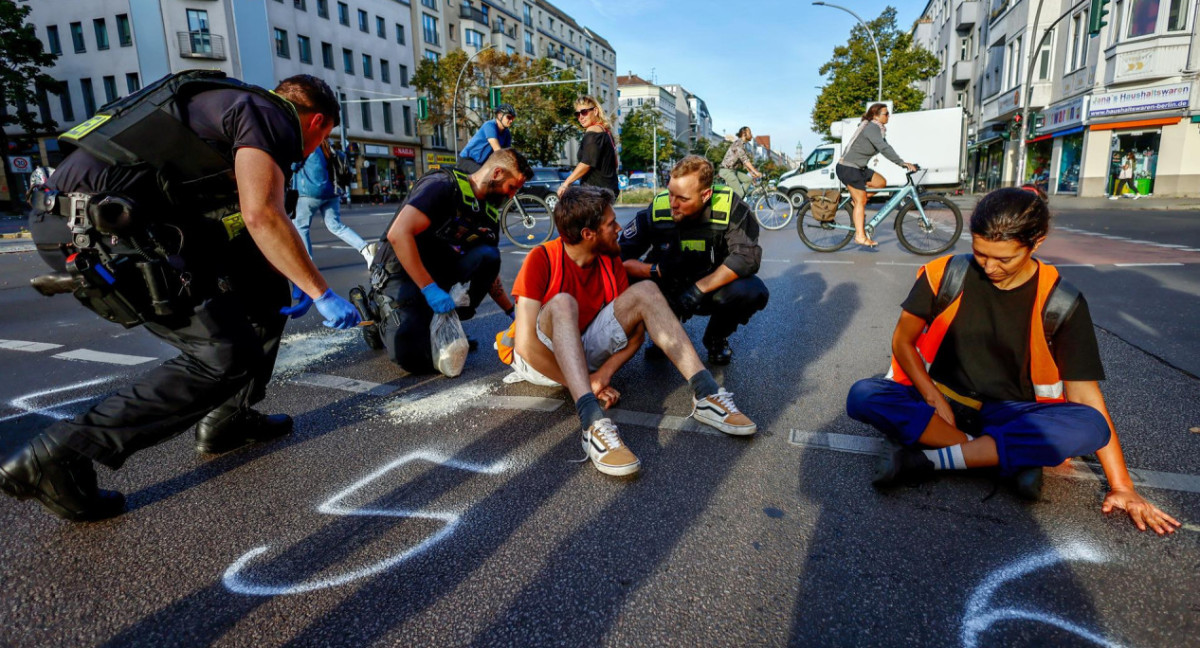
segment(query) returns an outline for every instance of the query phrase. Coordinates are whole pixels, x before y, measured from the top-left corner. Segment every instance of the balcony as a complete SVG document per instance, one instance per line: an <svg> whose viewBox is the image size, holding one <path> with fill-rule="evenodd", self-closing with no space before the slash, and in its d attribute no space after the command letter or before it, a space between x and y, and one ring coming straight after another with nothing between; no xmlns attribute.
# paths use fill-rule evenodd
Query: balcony
<svg viewBox="0 0 1200 648"><path fill-rule="evenodd" d="M481 10L465 4L460 7L460 18L464 20L472 20L483 25L488 26L489 24L489 16Z"/></svg>
<svg viewBox="0 0 1200 648"><path fill-rule="evenodd" d="M965 0L958 5L955 11L955 30L960 32L970 30L978 21L981 10L979 0Z"/></svg>
<svg viewBox="0 0 1200 648"><path fill-rule="evenodd" d="M957 61L952 65L951 82L956 86L960 86L971 82L974 63L973 61Z"/></svg>
<svg viewBox="0 0 1200 648"><path fill-rule="evenodd" d="M497 19L491 25L493 34L502 34L515 40L517 31L517 26L514 24L507 26L503 20Z"/></svg>
<svg viewBox="0 0 1200 648"><path fill-rule="evenodd" d="M1145 81L1168 77L1176 76L1187 67L1189 34L1180 34L1140 40L1133 42L1116 44L1105 51L1106 64L1104 77L1106 85L1119 84L1135 81Z"/></svg>
<svg viewBox="0 0 1200 648"><path fill-rule="evenodd" d="M224 37L212 34L206 31L184 31L177 33L180 55L184 58L190 58L216 60L226 60Z"/></svg>
<svg viewBox="0 0 1200 648"><path fill-rule="evenodd" d="M546 58L560 61L565 63L565 57L563 53L558 50L548 49L546 54Z"/></svg>

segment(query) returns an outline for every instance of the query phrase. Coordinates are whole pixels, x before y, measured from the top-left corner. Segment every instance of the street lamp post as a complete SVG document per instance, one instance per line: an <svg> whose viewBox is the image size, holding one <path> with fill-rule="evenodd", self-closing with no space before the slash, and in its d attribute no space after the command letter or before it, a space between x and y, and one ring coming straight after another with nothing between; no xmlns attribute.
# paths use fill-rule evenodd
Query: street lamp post
<svg viewBox="0 0 1200 648"><path fill-rule="evenodd" d="M490 43L479 49L470 56L461 69L456 82L452 99L452 122L453 144L453 148L457 153L458 147L458 136L456 115L457 101L457 94L460 82L462 77L472 60L484 51L494 46Z"/></svg>
<svg viewBox="0 0 1200 648"><path fill-rule="evenodd" d="M854 12L846 7L821 1L816 1L811 4L818 6L825 6L842 10L853 16L864 28L867 32L873 45L877 60L878 83L877 88L877 102L882 102L882 65L881 58L877 42L870 28L865 21Z"/></svg>
<svg viewBox="0 0 1200 648"><path fill-rule="evenodd" d="M1073 15L1074 10L1089 2L1087 0L1081 0L1042 30L1042 34L1035 49L1029 51L1028 64L1020 109L1021 119L1018 129L1019 139L1017 157L1017 175L1014 179L1014 185L1019 185L1023 183L1027 164L1027 137L1028 137L1030 105L1032 97L1032 86L1035 67L1038 60L1038 56L1056 25L1069 15ZM1033 25L1036 30L1040 17L1043 1L1039 0L1035 13Z"/></svg>

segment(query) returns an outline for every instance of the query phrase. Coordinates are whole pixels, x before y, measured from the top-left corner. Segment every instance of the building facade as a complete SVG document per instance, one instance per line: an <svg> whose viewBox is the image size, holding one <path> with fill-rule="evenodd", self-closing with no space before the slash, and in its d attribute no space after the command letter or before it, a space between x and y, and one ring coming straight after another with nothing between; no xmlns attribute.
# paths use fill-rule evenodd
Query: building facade
<svg viewBox="0 0 1200 648"><path fill-rule="evenodd" d="M657 109L660 114L660 127L674 137L678 132L679 113L677 111L677 96L665 87L660 86L631 73L617 77L618 93L616 125L618 132L628 114L643 106L651 106Z"/></svg>
<svg viewBox="0 0 1200 648"><path fill-rule="evenodd" d="M689 147L695 145L698 139L713 141L712 119L704 100L679 85L670 84L663 86L676 97L676 139L688 143Z"/></svg>

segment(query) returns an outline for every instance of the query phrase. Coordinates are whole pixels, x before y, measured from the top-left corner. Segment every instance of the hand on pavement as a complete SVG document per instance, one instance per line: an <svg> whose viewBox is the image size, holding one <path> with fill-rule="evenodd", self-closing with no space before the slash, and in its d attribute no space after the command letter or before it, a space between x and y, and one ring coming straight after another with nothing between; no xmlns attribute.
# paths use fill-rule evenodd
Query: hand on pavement
<svg viewBox="0 0 1200 648"><path fill-rule="evenodd" d="M435 313L440 314L446 313L454 310L456 306L453 300L447 292L442 289L434 282L422 288L421 292L426 301Z"/></svg>
<svg viewBox="0 0 1200 648"><path fill-rule="evenodd" d="M313 304L313 300L306 294L297 287L293 285L292 290L292 299L297 302L293 305L281 308L279 312L293 319L299 318L306 314Z"/></svg>
<svg viewBox="0 0 1200 648"><path fill-rule="evenodd" d="M318 310L325 319L323 323L327 328L347 329L356 326L361 320L357 310L352 304L332 291L332 289L327 289L323 295L313 302Z"/></svg>
<svg viewBox="0 0 1200 648"><path fill-rule="evenodd" d="M1135 491L1131 489L1114 489L1107 494L1102 505L1102 512L1106 514L1111 513L1114 508L1124 510L1131 518L1139 530L1145 531L1148 526L1160 535L1174 533L1180 522L1145 500Z"/></svg>

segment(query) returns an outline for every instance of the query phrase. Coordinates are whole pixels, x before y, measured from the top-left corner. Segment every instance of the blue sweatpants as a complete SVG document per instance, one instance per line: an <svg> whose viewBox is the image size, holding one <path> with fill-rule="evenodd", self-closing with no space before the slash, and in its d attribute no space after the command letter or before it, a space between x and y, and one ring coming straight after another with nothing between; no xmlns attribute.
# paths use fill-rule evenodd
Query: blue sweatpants
<svg viewBox="0 0 1200 648"><path fill-rule="evenodd" d="M1018 401L986 401L978 412L979 430L965 430L975 436L984 435L992 437L996 444L1001 475L1010 475L1025 467L1058 465L1068 458L1095 452L1108 444L1110 432L1106 419L1100 412L1090 406L1072 403L1045 403ZM876 428L891 440L907 447L919 445L918 440L935 414L935 409L926 403L915 387L904 385L885 378L871 378L857 381L848 393L846 407L849 417Z"/></svg>

